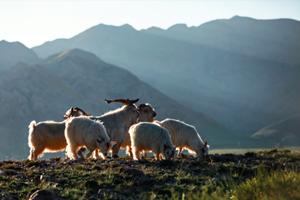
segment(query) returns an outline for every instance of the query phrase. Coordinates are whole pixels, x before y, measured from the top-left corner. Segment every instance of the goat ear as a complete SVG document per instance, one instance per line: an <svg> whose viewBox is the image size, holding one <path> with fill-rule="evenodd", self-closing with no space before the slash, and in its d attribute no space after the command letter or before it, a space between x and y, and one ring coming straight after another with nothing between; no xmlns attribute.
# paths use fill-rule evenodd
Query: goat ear
<svg viewBox="0 0 300 200"><path fill-rule="evenodd" d="M112 146L118 143L115 141L110 141L111 145Z"/></svg>
<svg viewBox="0 0 300 200"><path fill-rule="evenodd" d="M107 149L111 148L111 147L117 143L116 141L108 141L107 144Z"/></svg>

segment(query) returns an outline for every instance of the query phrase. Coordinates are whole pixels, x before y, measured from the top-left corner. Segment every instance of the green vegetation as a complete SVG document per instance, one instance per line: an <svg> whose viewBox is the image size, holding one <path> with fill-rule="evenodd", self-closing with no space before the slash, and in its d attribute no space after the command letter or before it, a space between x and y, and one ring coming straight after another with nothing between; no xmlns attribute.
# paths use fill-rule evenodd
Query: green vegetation
<svg viewBox="0 0 300 200"><path fill-rule="evenodd" d="M127 156L116 159L97 160L91 159L79 162L58 158L36 161L4 161L0 163L0 168L5 174L0 176L0 193L9 193L17 199L28 199L36 191L40 189L47 189L66 199L154 199L176 199L180 200L209 199L300 199L300 152L292 152L287 149L273 149L265 151L253 151L238 155L229 153L218 155L210 155L202 159L183 158L171 160L156 161L152 158L144 159L138 162ZM126 168L137 169L145 174L145 182L140 182L142 178L126 173Z"/></svg>

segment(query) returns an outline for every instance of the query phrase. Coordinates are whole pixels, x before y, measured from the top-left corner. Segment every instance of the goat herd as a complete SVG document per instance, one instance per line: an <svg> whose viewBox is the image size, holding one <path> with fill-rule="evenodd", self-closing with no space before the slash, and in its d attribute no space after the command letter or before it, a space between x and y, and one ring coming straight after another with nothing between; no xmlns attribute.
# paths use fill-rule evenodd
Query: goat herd
<svg viewBox="0 0 300 200"><path fill-rule="evenodd" d="M119 150L123 148L127 148L127 153L133 156L134 160L141 160L141 152L147 157L147 151L152 151L156 159L160 160L161 156L165 159L175 158L176 146L178 149L179 158L184 147L191 152L196 153L198 157L202 157L210 151L206 141L204 143L199 134L194 127L178 120L170 119L166 119L160 122L154 120L156 113L153 107L149 103L137 105L134 104L140 99L133 100L125 99L117 99L115 100L105 100L107 104L114 102L118 102L124 104L124 106L115 110L107 112L101 116L92 116L87 114L80 108L72 108L68 110L63 118L65 120L61 122L45 121L38 123L34 120L30 123L29 128L28 144L30 148L30 152L29 159L32 160L42 156L44 152L54 152L66 150L66 155L71 159L78 159L78 156L84 159L83 151L88 148L87 159L94 153L94 157L98 159L106 157L109 151L112 151L112 157L117 158Z"/></svg>

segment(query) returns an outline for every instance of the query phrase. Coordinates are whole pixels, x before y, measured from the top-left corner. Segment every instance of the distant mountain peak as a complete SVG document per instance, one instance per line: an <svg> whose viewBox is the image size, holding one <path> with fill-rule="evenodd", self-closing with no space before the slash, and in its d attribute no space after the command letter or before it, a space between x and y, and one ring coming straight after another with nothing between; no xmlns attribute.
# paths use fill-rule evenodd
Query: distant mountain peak
<svg viewBox="0 0 300 200"><path fill-rule="evenodd" d="M187 25L182 23L183 24L176 24L168 28L167 30L178 31L184 31L188 29Z"/></svg>
<svg viewBox="0 0 300 200"><path fill-rule="evenodd" d="M163 29L158 27L152 26L152 27L147 28L149 29L144 29L142 30L147 30L151 31L154 30L152 31L157 30L163 30Z"/></svg>
<svg viewBox="0 0 300 200"><path fill-rule="evenodd" d="M92 53L82 50L78 48L73 48L75 49L71 49L54 54L39 62L38 63L44 66L45 65L52 63L60 62L61 61L70 58L80 58L96 64L100 64L105 63L95 55Z"/></svg>
<svg viewBox="0 0 300 200"><path fill-rule="evenodd" d="M9 69L12 66L19 62L30 63L39 60L38 56L32 50L27 48L26 46L19 42L9 42L5 40L1 40L0 43L0 71L4 71Z"/></svg>
<svg viewBox="0 0 300 200"><path fill-rule="evenodd" d="M249 17L236 15L234 16L228 20L233 20L236 19L234 20L239 19L247 19L256 20L256 19Z"/></svg>
<svg viewBox="0 0 300 200"><path fill-rule="evenodd" d="M225 21L238 23L251 22L256 21L258 20L253 18L241 16L236 15L231 18Z"/></svg>
<svg viewBox="0 0 300 200"><path fill-rule="evenodd" d="M123 24L125 25L121 25L120 28L123 28L131 30L135 30L136 31L136 29L134 29L131 25L127 24Z"/></svg>

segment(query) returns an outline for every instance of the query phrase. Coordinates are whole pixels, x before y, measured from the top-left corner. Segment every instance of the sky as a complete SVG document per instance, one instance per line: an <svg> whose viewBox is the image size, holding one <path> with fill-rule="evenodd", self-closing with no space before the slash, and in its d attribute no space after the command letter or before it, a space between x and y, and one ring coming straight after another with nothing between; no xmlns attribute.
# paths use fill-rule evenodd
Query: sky
<svg viewBox="0 0 300 200"><path fill-rule="evenodd" d="M229 19L236 15L260 19L272 19L285 18L294 19L300 21L300 0L233 0L229 1L225 0L154 0L150 1L144 0L121 1L113 0L100 0L102 1L90 0L83 1L75 0L56 0L48 1L38 0L32 1L0 0L0 41L5 40L9 42L19 41L29 48L40 45L47 41L51 41L60 38L70 38L95 25L101 24L120 26L124 24L129 24L138 30L145 29L153 26L165 29L175 24L184 23L188 26L198 26L206 22L217 19Z"/></svg>

